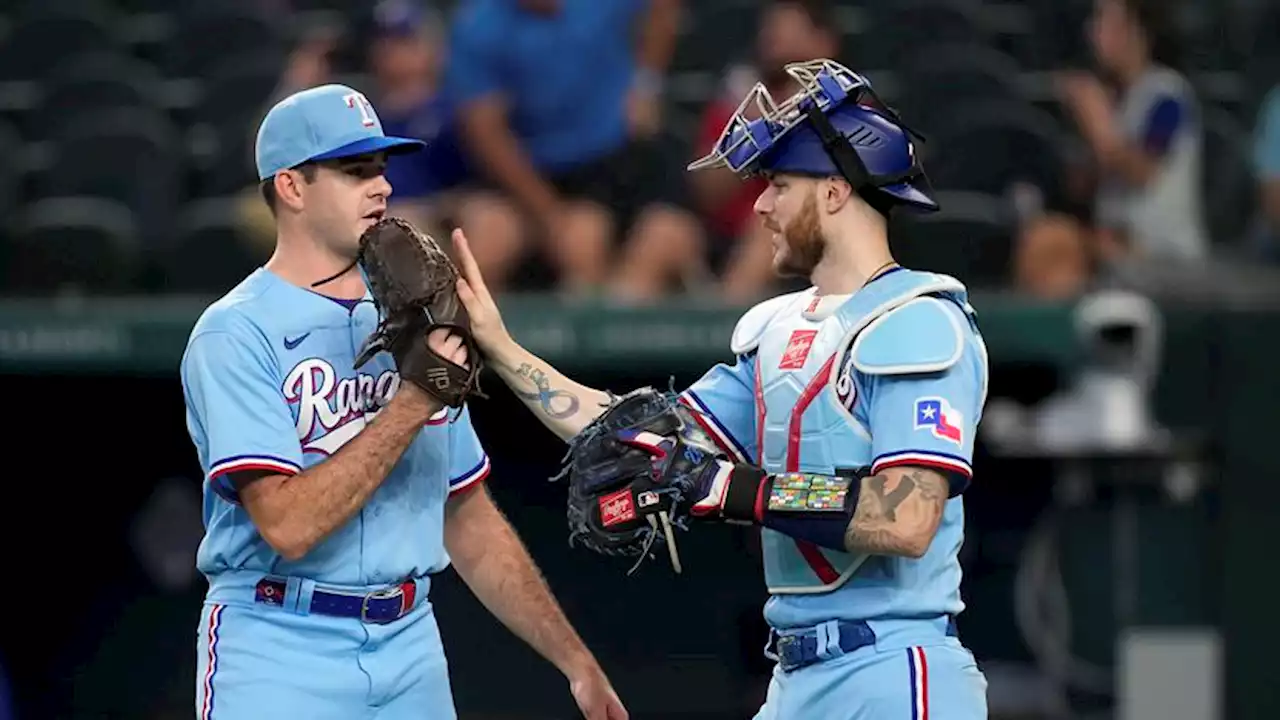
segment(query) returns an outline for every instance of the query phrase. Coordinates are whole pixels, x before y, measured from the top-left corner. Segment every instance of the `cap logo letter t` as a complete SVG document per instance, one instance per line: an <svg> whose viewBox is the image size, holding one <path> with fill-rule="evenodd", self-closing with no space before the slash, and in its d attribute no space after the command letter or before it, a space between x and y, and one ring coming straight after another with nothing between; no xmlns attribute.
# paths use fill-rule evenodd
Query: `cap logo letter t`
<svg viewBox="0 0 1280 720"><path fill-rule="evenodd" d="M346 95L344 98L347 107L358 110L361 116L362 125L366 127L371 127L375 125L375 120L373 116L371 105L366 97L360 93L357 92Z"/></svg>

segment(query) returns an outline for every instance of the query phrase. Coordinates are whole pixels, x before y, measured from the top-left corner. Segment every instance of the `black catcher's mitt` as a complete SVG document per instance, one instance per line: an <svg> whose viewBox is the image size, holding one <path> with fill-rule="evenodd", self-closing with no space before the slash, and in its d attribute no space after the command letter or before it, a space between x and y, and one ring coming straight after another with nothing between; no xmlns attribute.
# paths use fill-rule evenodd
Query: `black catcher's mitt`
<svg viewBox="0 0 1280 720"><path fill-rule="evenodd" d="M359 368L380 351L388 351L394 357L401 379L412 382L450 407L461 407L469 395L485 396L477 384L482 366L481 353L470 331L469 318L456 293L458 269L437 242L402 218L384 217L361 236L358 261L366 276L381 319L377 328L364 343L354 365ZM463 338L468 353L466 368L435 353L427 343L428 332L444 326Z"/></svg>
<svg viewBox="0 0 1280 720"><path fill-rule="evenodd" d="M642 387L612 400L610 407L571 440L564 469L557 478L568 477L568 517L571 545L580 544L597 553L638 558L632 571L658 547L666 546L675 571L681 571L672 528L686 529L691 507L699 498L699 490L714 459L723 456L709 436L695 423L694 410L675 401L676 395Z"/></svg>

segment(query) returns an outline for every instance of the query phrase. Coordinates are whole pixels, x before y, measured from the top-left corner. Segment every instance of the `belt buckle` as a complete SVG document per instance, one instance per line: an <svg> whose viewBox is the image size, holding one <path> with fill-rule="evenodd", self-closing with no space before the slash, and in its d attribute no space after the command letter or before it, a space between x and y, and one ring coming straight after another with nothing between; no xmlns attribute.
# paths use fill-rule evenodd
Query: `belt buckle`
<svg viewBox="0 0 1280 720"><path fill-rule="evenodd" d="M774 645L774 649L780 663L784 666L784 670L794 666L798 664L802 661L802 657L796 657L803 654L803 646L801 637L793 635L779 635Z"/></svg>
<svg viewBox="0 0 1280 720"><path fill-rule="evenodd" d="M779 635L774 643L775 650L780 654L787 652L787 649L792 646L797 642L797 638L793 636L783 635Z"/></svg>
<svg viewBox="0 0 1280 720"><path fill-rule="evenodd" d="M381 589L368 593L363 597L361 605L360 616L361 621L374 624L385 624L398 619L403 611L403 597L404 591L402 586L397 585L393 587ZM388 620L379 620L370 618L368 614L371 600L381 600L394 598L401 597L401 609L396 614L396 616Z"/></svg>

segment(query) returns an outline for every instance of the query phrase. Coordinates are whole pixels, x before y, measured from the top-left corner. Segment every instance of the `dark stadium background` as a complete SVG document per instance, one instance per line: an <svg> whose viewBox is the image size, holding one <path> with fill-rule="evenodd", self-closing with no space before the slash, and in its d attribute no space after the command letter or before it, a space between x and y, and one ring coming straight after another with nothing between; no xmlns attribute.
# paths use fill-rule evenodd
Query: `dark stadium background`
<svg viewBox="0 0 1280 720"><path fill-rule="evenodd" d="M1032 409L1066 391L1094 357L1073 323L1078 302L1106 286L1151 299L1163 320L1158 383L1150 399L1156 421L1176 432L1171 452L1044 454L1027 445L980 441L968 495L961 635L989 674L993 718L1146 718L1124 707L1128 680L1174 672L1158 653L1126 666L1123 653L1171 629L1222 652L1211 668L1217 713L1185 720L1280 718L1274 668L1277 636L1271 574L1280 470L1275 447L1280 317L1274 259L1249 243L1261 212L1251 154L1266 94L1280 79L1280 7L1271 0L1185 0L1169 6L1185 72L1205 109L1205 192L1211 259L1190 266L1154 260L1103 268L1070 298L1040 298L1014 272L1031 213L1091 220L1062 167L1083 150L1051 87L1054 71L1092 66L1085 37L1089 0L842 0L830 3L843 60L867 73L907 116L951 117L992 87L1017 88L985 135L943 138L926 150L940 190L960 208L929 223L901 222L894 241L905 263L952 273L969 283L992 348L992 398ZM8 406L0 571L0 717L165 720L192 716L196 625L204 586L190 564L199 531L199 469L185 429L176 360L195 312L264 258L249 159L252 131L293 53L322 29L343 31L328 59L340 77L359 84L371 23L369 4L336 0L182 3L159 0L3 0L0 11L0 401ZM489 486L637 718L750 718L769 676L760 611L765 595L750 531L706 527L684 542L685 575L654 562L628 578L627 565L566 547L563 488L550 483L564 448L490 376L491 399L474 405L476 427L494 461ZM517 277L504 301L514 332L589 384L617 389L688 382L727 353L727 333L743 304L676 294L647 309L562 302L543 274ZM564 680L495 622L448 571L434 589L462 718L574 718ZM749 60L762 1L687 0L666 81L664 137L682 152L691 149L702 109L721 91L729 66ZM949 57L962 72L943 81L920 57ZM1029 560L1045 537L1055 562ZM627 346L631 329L664 342ZM433 4L445 23L458 2ZM1173 687L1126 696L1156 700Z"/></svg>

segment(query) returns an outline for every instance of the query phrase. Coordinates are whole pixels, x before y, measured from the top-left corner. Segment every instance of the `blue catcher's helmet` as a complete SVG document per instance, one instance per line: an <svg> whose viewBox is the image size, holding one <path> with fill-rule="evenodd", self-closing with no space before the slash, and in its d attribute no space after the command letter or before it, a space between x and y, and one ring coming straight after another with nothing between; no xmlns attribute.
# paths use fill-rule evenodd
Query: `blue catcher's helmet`
<svg viewBox="0 0 1280 720"><path fill-rule="evenodd" d="M743 176L765 173L789 173L813 176L843 176L855 191L876 205L906 205L929 211L938 210L938 204L930 197L931 187L915 152L911 130L876 95L868 80L837 62L821 59L787 65L785 71L800 84L799 92L778 104L761 82L756 84L738 107L709 154L688 165L689 171L724 166Z"/></svg>

